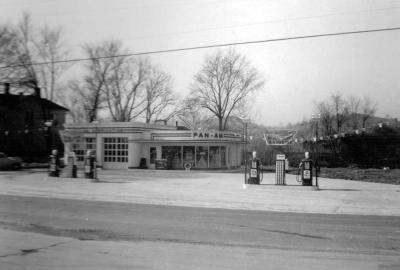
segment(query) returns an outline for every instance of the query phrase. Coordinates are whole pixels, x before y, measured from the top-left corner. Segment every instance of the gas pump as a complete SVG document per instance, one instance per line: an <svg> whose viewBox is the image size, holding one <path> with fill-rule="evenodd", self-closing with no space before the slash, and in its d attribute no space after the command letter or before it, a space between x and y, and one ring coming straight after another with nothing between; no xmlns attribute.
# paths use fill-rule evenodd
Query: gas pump
<svg viewBox="0 0 400 270"><path fill-rule="evenodd" d="M309 152L305 152L305 157L301 162L299 165L299 172L298 177L300 174L301 180L301 182L303 186L312 186L313 172L312 174L313 166L313 161L311 160L309 156Z"/></svg>
<svg viewBox="0 0 400 270"><path fill-rule="evenodd" d="M50 176L55 177L59 177L60 167L60 160L58 156L58 151L55 149L53 149L51 154L50 157L49 175Z"/></svg>
<svg viewBox="0 0 400 270"><path fill-rule="evenodd" d="M256 151L253 152L253 157L250 161L250 177L248 181L249 184L259 184L262 182L263 178L262 166L261 162L256 156Z"/></svg>
<svg viewBox="0 0 400 270"><path fill-rule="evenodd" d="M68 162L66 167L64 171L64 177L69 178L77 178L77 161L75 153L73 151L69 153L67 158Z"/></svg>
<svg viewBox="0 0 400 270"><path fill-rule="evenodd" d="M97 179L96 168L96 161L92 151L88 149L84 162L85 178L93 179Z"/></svg>

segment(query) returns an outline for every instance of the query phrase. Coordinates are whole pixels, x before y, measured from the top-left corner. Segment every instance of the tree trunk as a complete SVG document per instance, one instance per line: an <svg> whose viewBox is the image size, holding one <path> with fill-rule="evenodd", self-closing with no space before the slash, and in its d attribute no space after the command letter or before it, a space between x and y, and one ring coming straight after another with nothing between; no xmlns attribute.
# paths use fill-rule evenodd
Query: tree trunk
<svg viewBox="0 0 400 270"><path fill-rule="evenodd" d="M225 130L223 128L223 117L218 117L219 131Z"/></svg>

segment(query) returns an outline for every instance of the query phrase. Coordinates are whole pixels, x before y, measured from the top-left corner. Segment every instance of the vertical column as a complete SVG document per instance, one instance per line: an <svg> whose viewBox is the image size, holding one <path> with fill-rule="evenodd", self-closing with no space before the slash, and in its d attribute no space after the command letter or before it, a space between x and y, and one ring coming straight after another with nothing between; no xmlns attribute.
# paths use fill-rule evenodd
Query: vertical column
<svg viewBox="0 0 400 270"><path fill-rule="evenodd" d="M226 154L227 168L230 169L231 167L231 153L230 153L231 151L229 143L226 147Z"/></svg>
<svg viewBox="0 0 400 270"><path fill-rule="evenodd" d="M181 167L183 168L184 167L183 154L183 146L181 146L181 158L180 156L181 160Z"/></svg>
<svg viewBox="0 0 400 270"><path fill-rule="evenodd" d="M64 162L66 166L68 163L68 153L72 151L72 142L65 142L64 145ZM50 153L47 154L50 155Z"/></svg>
<svg viewBox="0 0 400 270"><path fill-rule="evenodd" d="M210 145L207 145L207 169L211 168L210 167Z"/></svg>
<svg viewBox="0 0 400 270"><path fill-rule="evenodd" d="M162 157L162 146L160 145L156 145L156 159L161 159Z"/></svg>
<svg viewBox="0 0 400 270"><path fill-rule="evenodd" d="M142 152L141 145L138 143L129 143L128 146L128 167L132 167L134 168L139 167L140 163L141 154Z"/></svg>
<svg viewBox="0 0 400 270"><path fill-rule="evenodd" d="M98 167L102 167L103 159L103 138L98 134L96 134L96 157L97 165Z"/></svg>

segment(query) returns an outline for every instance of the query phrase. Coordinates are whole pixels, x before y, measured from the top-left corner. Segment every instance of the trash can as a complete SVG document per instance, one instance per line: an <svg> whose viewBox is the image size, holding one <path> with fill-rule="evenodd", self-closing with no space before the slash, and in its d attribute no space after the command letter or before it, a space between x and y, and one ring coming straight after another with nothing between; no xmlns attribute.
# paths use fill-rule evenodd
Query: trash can
<svg viewBox="0 0 400 270"><path fill-rule="evenodd" d="M141 158L139 168L142 169L147 169L148 167L147 168L147 163L146 158Z"/></svg>

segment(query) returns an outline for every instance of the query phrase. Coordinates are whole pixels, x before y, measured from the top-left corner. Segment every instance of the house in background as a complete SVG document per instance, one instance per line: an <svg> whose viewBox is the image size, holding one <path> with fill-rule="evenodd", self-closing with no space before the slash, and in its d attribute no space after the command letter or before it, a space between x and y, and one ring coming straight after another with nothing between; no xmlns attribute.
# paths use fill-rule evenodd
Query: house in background
<svg viewBox="0 0 400 270"><path fill-rule="evenodd" d="M20 156L26 161L33 161L48 157L53 149L58 149L61 153L63 150L63 144L60 137L60 131L63 127L68 109L44 98L41 98L40 92L40 88L35 89L34 93L30 95L17 94L17 95L10 93L10 84L4 82L4 91L0 95L0 152L4 152L9 156Z"/></svg>

